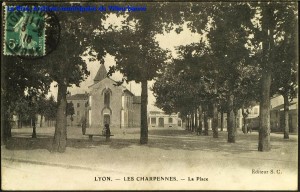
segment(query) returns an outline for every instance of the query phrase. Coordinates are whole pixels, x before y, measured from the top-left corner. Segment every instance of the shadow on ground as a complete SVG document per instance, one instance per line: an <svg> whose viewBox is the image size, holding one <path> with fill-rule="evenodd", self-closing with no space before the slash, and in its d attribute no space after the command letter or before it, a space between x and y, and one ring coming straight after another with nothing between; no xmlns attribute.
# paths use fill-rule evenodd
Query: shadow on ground
<svg viewBox="0 0 300 192"><path fill-rule="evenodd" d="M10 138L6 144L6 149L11 150L28 150L45 149L49 151L50 153L52 150L52 145L53 137L49 137L35 138L36 139L31 138L17 137ZM97 141L99 142L90 141L82 139L68 139L67 142L67 147L80 148L93 148L96 146L105 145L109 145L110 143L104 141L102 142Z"/></svg>
<svg viewBox="0 0 300 192"><path fill-rule="evenodd" d="M256 134L239 134L236 139L237 143L227 143L227 132L219 132L219 138L213 138L211 132L209 132L209 136L204 136L202 135L198 136L194 133L184 130L149 130L149 140L147 145L143 147L156 148L166 150L170 150L174 149L179 150L189 150L193 151L196 150L216 152L220 151L232 154L239 154L253 151L257 151L258 135ZM133 146L140 146L138 136L138 132L135 138L129 137L111 138L111 141L107 142L106 143L105 138L97 138L92 141L85 139L80 139L70 138L67 142L67 147L76 148L93 148L97 146L108 146L113 149L120 149ZM10 150L26 150L45 149L51 152L53 135L52 137L47 134L39 134L37 139L26 138L24 134L17 134L6 143L6 148ZM294 139L285 140L280 137L272 137L272 149L278 149L281 145L298 141Z"/></svg>

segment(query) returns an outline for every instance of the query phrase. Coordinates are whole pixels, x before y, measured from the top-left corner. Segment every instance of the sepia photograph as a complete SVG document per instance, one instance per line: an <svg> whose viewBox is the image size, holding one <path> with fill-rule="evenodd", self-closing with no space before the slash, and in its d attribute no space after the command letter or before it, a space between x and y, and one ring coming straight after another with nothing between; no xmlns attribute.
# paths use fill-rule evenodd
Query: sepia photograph
<svg viewBox="0 0 300 192"><path fill-rule="evenodd" d="M1 11L1 191L39 190L93 190L97 191L116 190L256 190L298 191L298 66L299 60L298 1L101 1L49 1L3 0Z"/></svg>

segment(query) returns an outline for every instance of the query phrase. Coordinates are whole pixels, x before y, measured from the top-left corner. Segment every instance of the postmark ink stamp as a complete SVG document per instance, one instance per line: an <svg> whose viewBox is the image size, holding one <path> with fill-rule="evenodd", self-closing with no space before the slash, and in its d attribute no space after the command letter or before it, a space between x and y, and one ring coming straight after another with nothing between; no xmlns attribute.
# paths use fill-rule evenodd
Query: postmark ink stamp
<svg viewBox="0 0 300 192"><path fill-rule="evenodd" d="M45 49L45 12L31 11L29 10L23 11L6 6L5 9L5 15L4 46L4 55L26 56L33 57L37 57L44 56L46 52Z"/></svg>

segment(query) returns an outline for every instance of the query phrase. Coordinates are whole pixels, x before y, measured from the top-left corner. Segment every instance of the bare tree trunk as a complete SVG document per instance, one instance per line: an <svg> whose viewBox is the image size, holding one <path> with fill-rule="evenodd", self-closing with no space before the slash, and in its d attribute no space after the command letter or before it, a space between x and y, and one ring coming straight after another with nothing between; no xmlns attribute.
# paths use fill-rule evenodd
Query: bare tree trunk
<svg viewBox="0 0 300 192"><path fill-rule="evenodd" d="M242 111L243 121L243 125L242 129L244 134L248 133L247 132L248 127L246 125L246 118L247 116L245 112L244 106L242 106Z"/></svg>
<svg viewBox="0 0 300 192"><path fill-rule="evenodd" d="M239 128L238 124L239 126L238 117L238 110L236 109L234 109L234 126L236 129Z"/></svg>
<svg viewBox="0 0 300 192"><path fill-rule="evenodd" d="M271 77L271 73L267 73L262 76L261 101L260 99L260 113L259 120L260 124L259 131L259 137L258 150L261 151L269 151L271 150L270 139L270 93Z"/></svg>
<svg viewBox="0 0 300 192"><path fill-rule="evenodd" d="M193 130L192 129L192 114L190 114L189 121L190 121L189 126L189 131Z"/></svg>
<svg viewBox="0 0 300 192"><path fill-rule="evenodd" d="M192 111L191 114L191 132L195 131L194 130L195 125L194 122L194 111Z"/></svg>
<svg viewBox="0 0 300 192"><path fill-rule="evenodd" d="M198 126L198 121L197 108L195 108L194 112L195 110L195 127L194 132L197 132Z"/></svg>
<svg viewBox="0 0 300 192"><path fill-rule="evenodd" d="M21 117L19 113L18 116L17 127L20 128L21 128L21 120L20 122Z"/></svg>
<svg viewBox="0 0 300 192"><path fill-rule="evenodd" d="M283 95L284 99L284 139L289 139L289 104L288 95L287 93Z"/></svg>
<svg viewBox="0 0 300 192"><path fill-rule="evenodd" d="M235 139L236 131L234 120L235 122L235 117L233 109L233 104L234 96L232 95L230 95L228 101L228 110L229 110L227 114L227 122L228 138L228 142L231 143L235 143Z"/></svg>
<svg viewBox="0 0 300 192"><path fill-rule="evenodd" d="M4 122L1 128L1 144L6 144L6 143L9 139L10 138L12 137L11 128L12 128L11 126L10 119L9 115L5 112L3 113L4 119L5 120L0 122Z"/></svg>
<svg viewBox="0 0 300 192"><path fill-rule="evenodd" d="M206 136L210 135L208 133L208 116L207 118L208 114L207 116L207 110L205 110L204 113L204 135Z"/></svg>
<svg viewBox="0 0 300 192"><path fill-rule="evenodd" d="M186 130L189 130L189 117L187 115L186 122Z"/></svg>
<svg viewBox="0 0 300 192"><path fill-rule="evenodd" d="M191 112L190 123L190 129L188 130L192 131L193 127L193 117Z"/></svg>
<svg viewBox="0 0 300 192"><path fill-rule="evenodd" d="M140 144L147 144L148 142L148 130L147 115L147 111L148 95L147 80L142 80L144 81L141 81L141 116L141 131L140 140Z"/></svg>
<svg viewBox="0 0 300 192"><path fill-rule="evenodd" d="M41 127L42 127L43 115L41 113L40 126Z"/></svg>
<svg viewBox="0 0 300 192"><path fill-rule="evenodd" d="M203 123L202 118L202 112L203 114L202 110L202 106L200 105L198 109L199 111L199 135L203 134L202 133L202 121Z"/></svg>
<svg viewBox="0 0 300 192"><path fill-rule="evenodd" d="M213 134L213 138L218 138L218 111L216 103L213 103L213 113L212 126Z"/></svg>
<svg viewBox="0 0 300 192"><path fill-rule="evenodd" d="M66 149L67 139L66 120L66 107L67 103L66 98L67 86L63 83L59 83L58 86L58 94L57 101L58 105L56 119L55 132L53 141L52 150L54 152L64 152Z"/></svg>
<svg viewBox="0 0 300 192"><path fill-rule="evenodd" d="M221 112L221 131L223 131L224 127L224 115L222 110Z"/></svg>
<svg viewBox="0 0 300 192"><path fill-rule="evenodd" d="M11 129L11 125L10 120L11 120L10 111L10 102L8 94L6 90L7 90L7 84L5 81L6 72L4 64L2 64L6 62L6 57L3 57L3 63L1 63L1 120L1 145L5 145L8 140L8 139L12 137Z"/></svg>
<svg viewBox="0 0 300 192"><path fill-rule="evenodd" d="M36 118L34 114L34 117L32 119L32 128L33 126L32 138L37 138L36 133Z"/></svg>
<svg viewBox="0 0 300 192"><path fill-rule="evenodd" d="M263 67L261 82L260 114L259 119L259 123L260 125L259 130L259 134L258 151L271 151L270 136L270 95L271 79L272 60L273 56L272 52L273 46L273 30L271 26L274 22L273 13L273 8L267 5L262 7L262 34L264 38L262 42L263 57L262 61Z"/></svg>

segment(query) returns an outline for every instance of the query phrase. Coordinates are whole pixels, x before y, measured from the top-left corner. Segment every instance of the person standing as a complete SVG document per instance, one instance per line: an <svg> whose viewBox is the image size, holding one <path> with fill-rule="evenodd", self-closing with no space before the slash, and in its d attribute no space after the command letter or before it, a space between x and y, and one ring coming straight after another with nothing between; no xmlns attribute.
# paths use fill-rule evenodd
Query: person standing
<svg viewBox="0 0 300 192"><path fill-rule="evenodd" d="M110 137L111 133L110 131L109 124L106 123L105 126L106 140L106 141L110 141Z"/></svg>
<svg viewBox="0 0 300 192"><path fill-rule="evenodd" d="M86 131L86 118L83 118L82 123L82 134L85 135Z"/></svg>

